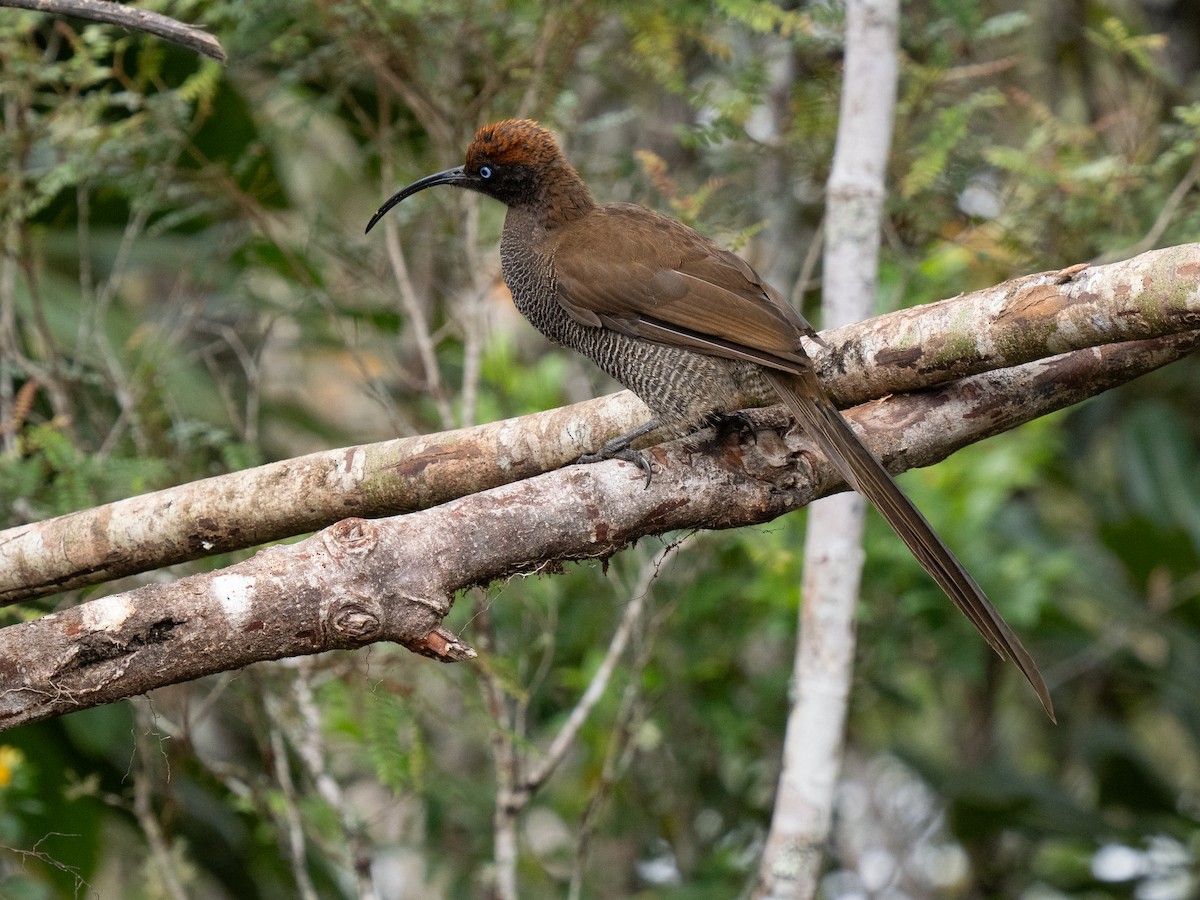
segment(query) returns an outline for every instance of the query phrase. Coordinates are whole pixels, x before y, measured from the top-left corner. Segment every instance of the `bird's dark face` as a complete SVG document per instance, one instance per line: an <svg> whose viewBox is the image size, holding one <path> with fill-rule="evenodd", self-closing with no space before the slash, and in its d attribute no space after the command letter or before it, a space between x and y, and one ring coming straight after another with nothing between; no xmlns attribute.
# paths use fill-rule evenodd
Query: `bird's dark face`
<svg viewBox="0 0 1200 900"><path fill-rule="evenodd" d="M510 119L484 126L477 133L467 151L464 171L479 182L476 189L511 206L539 200L541 182L566 163L551 132L531 120L514 120Z"/></svg>
<svg viewBox="0 0 1200 900"><path fill-rule="evenodd" d="M547 174L566 165L552 133L531 120L514 120L510 119L481 127L468 149L464 165L425 177L402 189L386 201L374 215L367 227L367 232L393 207L415 193L437 185L450 185L474 190L512 206L536 202L540 199Z"/></svg>

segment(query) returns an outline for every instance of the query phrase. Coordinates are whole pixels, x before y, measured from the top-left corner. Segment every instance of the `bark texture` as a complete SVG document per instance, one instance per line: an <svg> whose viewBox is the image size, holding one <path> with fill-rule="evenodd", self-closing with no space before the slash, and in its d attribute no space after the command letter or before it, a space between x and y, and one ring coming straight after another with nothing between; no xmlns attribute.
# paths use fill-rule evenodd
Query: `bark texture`
<svg viewBox="0 0 1200 900"><path fill-rule="evenodd" d="M551 571L567 560L604 558L641 537L678 529L735 527L767 521L843 486L806 437L775 408L752 414L763 427L753 435L704 433L649 450L657 474L647 490L641 469L621 461L563 469L453 500L439 507L375 521L348 519L296 544L273 547L227 569L98 599L0 630L0 730L139 694L154 688L266 660L392 640L424 655L447 661L471 658L474 651L440 624L458 590L520 573ZM848 416L894 471L935 462L959 447L1076 402L1179 358L1200 344L1200 332L1096 348L962 380L939 390L892 397L851 410Z"/></svg>
<svg viewBox="0 0 1200 900"><path fill-rule="evenodd" d="M646 408L627 392L562 409L457 431L328 451L188 484L0 532L0 604L12 603L317 530L348 516L377 517L424 508L559 467L646 420ZM929 388L962 377L1113 342L1143 339L1200 329L1200 244L1185 244L1104 266L1077 267L1018 278L989 289L885 315L823 334L828 346L813 352L826 386L842 405L853 405L904 391Z"/></svg>

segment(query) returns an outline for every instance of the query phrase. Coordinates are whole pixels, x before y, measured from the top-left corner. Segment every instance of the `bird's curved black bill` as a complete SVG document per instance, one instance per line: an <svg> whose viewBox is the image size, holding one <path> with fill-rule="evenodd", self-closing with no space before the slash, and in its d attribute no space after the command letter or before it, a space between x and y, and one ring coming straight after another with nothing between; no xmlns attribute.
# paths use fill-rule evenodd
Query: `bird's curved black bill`
<svg viewBox="0 0 1200 900"><path fill-rule="evenodd" d="M475 180L472 176L468 175L463 166L458 166L423 178L403 188L387 200L377 211L371 219L366 228L365 233L369 232L388 211L408 197L427 188L439 185L450 185L466 187L473 185Z"/></svg>

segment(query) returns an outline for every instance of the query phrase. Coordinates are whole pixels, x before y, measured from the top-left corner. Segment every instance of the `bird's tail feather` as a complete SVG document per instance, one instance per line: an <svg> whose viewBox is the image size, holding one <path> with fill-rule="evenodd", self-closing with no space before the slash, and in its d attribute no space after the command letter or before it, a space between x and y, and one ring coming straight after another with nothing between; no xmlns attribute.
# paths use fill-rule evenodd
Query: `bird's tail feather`
<svg viewBox="0 0 1200 900"><path fill-rule="evenodd" d="M922 565L1001 657L1011 658L1030 683L1052 721L1055 717L1049 692L1034 660L980 588L875 456L861 441L816 381L815 374L792 375L768 371L764 373L809 436L814 439L848 484L871 501Z"/></svg>

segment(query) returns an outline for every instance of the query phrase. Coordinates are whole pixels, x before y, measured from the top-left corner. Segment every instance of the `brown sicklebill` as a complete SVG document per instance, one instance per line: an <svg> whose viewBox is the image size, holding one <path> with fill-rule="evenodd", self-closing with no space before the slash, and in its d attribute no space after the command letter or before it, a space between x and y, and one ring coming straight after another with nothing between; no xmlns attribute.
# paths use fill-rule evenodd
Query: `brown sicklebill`
<svg viewBox="0 0 1200 900"><path fill-rule="evenodd" d="M506 120L480 128L467 151L465 164L416 181L384 202L367 227L368 232L395 204L434 185L451 185L480 192L508 205L500 249L503 272L517 309L549 339L584 354L647 403L655 418L641 427L610 442L586 460L621 457L648 469L648 462L629 448L632 441L651 433L660 439L680 436L737 411L776 397L784 403L849 485L870 499L926 570L1002 657L1011 657L1033 687L1052 720L1052 701L1036 664L987 597L870 450L859 439L827 395L802 344L802 337L816 338L813 328L743 260L678 221L631 203L597 204L582 179L562 154L552 134L531 120Z"/></svg>

